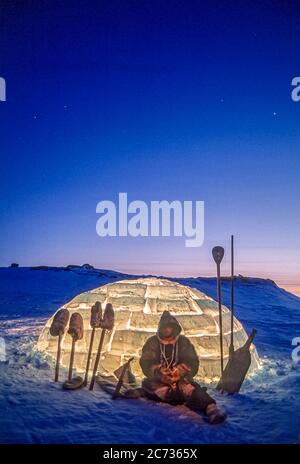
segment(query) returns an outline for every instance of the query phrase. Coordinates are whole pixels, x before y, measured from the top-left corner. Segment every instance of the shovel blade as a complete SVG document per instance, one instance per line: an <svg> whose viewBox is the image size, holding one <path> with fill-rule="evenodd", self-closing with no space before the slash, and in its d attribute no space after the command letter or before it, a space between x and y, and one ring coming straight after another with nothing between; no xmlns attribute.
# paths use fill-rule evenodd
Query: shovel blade
<svg viewBox="0 0 300 464"><path fill-rule="evenodd" d="M213 248L212 251L213 258L216 263L216 264L220 264L224 256L224 248L220 246L217 246Z"/></svg>
<svg viewBox="0 0 300 464"><path fill-rule="evenodd" d="M250 347L253 340L256 334L256 330L254 328L245 344L240 348L233 352L231 356L230 356L222 377L218 385L217 384L217 389L223 392L230 394L238 393L243 383L251 364L251 358Z"/></svg>

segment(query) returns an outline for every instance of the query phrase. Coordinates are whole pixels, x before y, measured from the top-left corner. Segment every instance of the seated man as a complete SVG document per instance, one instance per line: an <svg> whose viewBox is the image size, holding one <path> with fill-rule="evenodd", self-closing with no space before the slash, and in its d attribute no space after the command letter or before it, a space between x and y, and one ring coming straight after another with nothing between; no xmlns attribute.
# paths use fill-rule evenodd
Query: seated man
<svg viewBox="0 0 300 464"><path fill-rule="evenodd" d="M199 360L194 347L187 337L180 334L181 328L178 322L168 311L164 311L160 320L157 335L150 337L146 342L143 347L140 363L143 372L146 377L143 381L142 386L143 390L148 397L154 400L166 402L173 404L180 404L184 403L193 410L203 412L207 416L210 423L216 424L224 421L226 417L217 407L215 402L198 383L192 379L197 373L199 365Z"/></svg>

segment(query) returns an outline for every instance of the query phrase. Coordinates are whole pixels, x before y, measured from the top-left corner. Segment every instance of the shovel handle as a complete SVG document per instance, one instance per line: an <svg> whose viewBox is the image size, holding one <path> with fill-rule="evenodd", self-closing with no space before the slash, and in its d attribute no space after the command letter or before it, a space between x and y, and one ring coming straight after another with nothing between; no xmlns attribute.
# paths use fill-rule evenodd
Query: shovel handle
<svg viewBox="0 0 300 464"><path fill-rule="evenodd" d="M95 328L92 328L91 337L90 342L88 355L86 369L84 381L84 386L86 386L88 381L88 376L90 365L91 358L93 346L94 339L95 333Z"/></svg>
<svg viewBox="0 0 300 464"><path fill-rule="evenodd" d="M222 308L221 285L221 274L220 265L224 256L224 248L220 246L217 246L212 249L212 252L213 258L217 266L217 284L218 302L219 314L220 346L220 350L221 378L223 377L224 367L223 344L223 338L222 315Z"/></svg>
<svg viewBox="0 0 300 464"><path fill-rule="evenodd" d="M55 382L57 382L59 378L60 359L61 355L61 346L62 338L62 334L60 331L58 338L57 356L56 360L55 373Z"/></svg>
<svg viewBox="0 0 300 464"><path fill-rule="evenodd" d="M75 346L76 341L74 337L72 339L72 345L70 359L69 368L68 377L68 381L71 381L72 377L73 365L74 362Z"/></svg>
<svg viewBox="0 0 300 464"><path fill-rule="evenodd" d="M107 329L102 329L100 340L99 342L97 354L94 366L93 373L90 385L89 390L93 390L97 373L99 363L102 350L103 343L106 330Z"/></svg>

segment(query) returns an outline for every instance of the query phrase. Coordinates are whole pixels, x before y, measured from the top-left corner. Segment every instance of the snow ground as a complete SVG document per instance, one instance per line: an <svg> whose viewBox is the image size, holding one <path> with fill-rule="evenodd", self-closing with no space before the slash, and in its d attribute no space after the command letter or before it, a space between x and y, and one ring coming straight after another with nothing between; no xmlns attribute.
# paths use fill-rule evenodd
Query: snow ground
<svg viewBox="0 0 300 464"><path fill-rule="evenodd" d="M33 349L45 320L62 304L81 292L114 281L130 277L110 271L87 270L74 268L68 271L59 268L46 270L32 270L28 268L11 269L1 268L0 273L0 336L4 338L6 346L6 362L0 362L0 443L299 443L300 420L300 365L291 361L292 339L300 335L300 299L279 288L270 281L250 278L248 282L238 281L236 287L236 314L249 332L255 326L258 330L256 344L262 363L262 370L246 381L240 394L233 397L223 396L213 390L209 391L228 412L228 420L222 426L209 426L198 416L183 408L160 405L142 400L112 400L98 388L91 392L86 389L72 392L62 391L61 385L53 382L53 363ZM214 279L172 279L195 287L216 298L216 283ZM224 304L229 304L229 287L227 281L223 285ZM61 370L61 378L66 378L66 370Z"/></svg>

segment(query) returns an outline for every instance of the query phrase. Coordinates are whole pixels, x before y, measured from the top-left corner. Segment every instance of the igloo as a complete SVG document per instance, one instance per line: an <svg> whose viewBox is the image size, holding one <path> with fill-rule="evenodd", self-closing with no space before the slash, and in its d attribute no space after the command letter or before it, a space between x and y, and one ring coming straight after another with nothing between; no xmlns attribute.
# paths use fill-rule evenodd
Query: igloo
<svg viewBox="0 0 300 464"><path fill-rule="evenodd" d="M200 362L199 370L197 375L200 380L207 382L219 380L220 372L219 327L218 304L210 297L198 290L169 280L151 277L134 280L123 280L105 285L87 292L81 293L63 307L68 309L71 314L76 311L82 315L84 322L84 338L77 342L74 366L79 373L84 372L86 364L91 332L91 328L89 324L91 307L96 301L100 301L103 306L111 302L115 311L115 325L112 331L105 336L99 371L104 375L109 375L129 358L134 357L131 367L133 372L138 378L142 377L139 361L142 346L149 337L156 333L159 320L163 311L168 310L175 316L181 325L183 334L190 338L196 349ZM38 340L37 349L45 352L55 359L57 347L57 339L51 336L49 330L54 314L47 322ZM224 365L226 365L230 340L230 313L229 308L222 306L223 324ZM247 341L247 335L241 323L234 317L234 337L235 349L240 347ZM61 364L68 367L71 347L71 337L66 333L63 338ZM251 371L255 371L259 366L259 358L253 344L251 350ZM93 365L100 336L100 330L96 331L92 361Z"/></svg>

